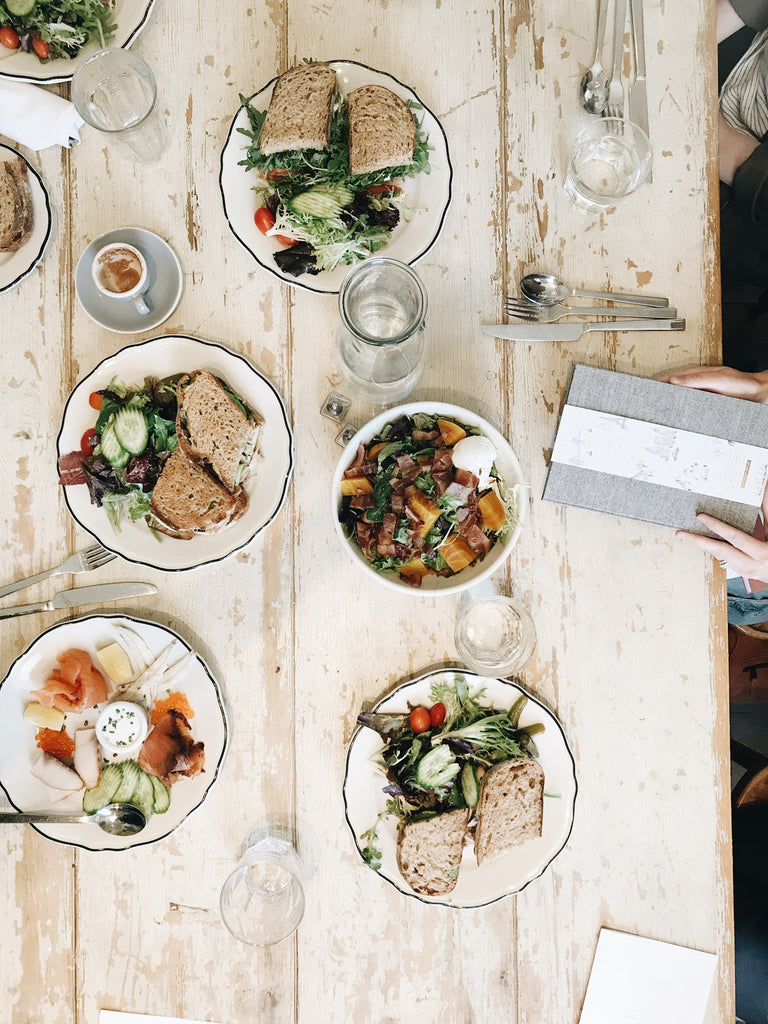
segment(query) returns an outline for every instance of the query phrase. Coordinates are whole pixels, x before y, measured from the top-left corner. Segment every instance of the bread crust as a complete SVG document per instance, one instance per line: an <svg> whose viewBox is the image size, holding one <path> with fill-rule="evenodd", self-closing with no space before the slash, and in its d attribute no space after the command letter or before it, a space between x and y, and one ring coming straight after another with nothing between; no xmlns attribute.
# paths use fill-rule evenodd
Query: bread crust
<svg viewBox="0 0 768 1024"><path fill-rule="evenodd" d="M328 148L330 115L337 82L335 71L327 65L309 64L295 67L286 72L277 79L261 131L259 145L263 155L303 149L323 150Z"/></svg>
<svg viewBox="0 0 768 1024"><path fill-rule="evenodd" d="M346 101L349 118L349 165L351 174L364 174L391 167L398 167L412 163L416 140L416 127L410 108L401 98L384 86L370 84L359 87L347 95Z"/></svg>

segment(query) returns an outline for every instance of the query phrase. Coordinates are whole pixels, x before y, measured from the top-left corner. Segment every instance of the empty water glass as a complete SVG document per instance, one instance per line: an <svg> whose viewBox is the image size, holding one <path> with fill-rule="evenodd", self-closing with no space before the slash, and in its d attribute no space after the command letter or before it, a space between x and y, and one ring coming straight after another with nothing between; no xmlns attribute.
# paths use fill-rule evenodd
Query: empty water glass
<svg viewBox="0 0 768 1024"><path fill-rule="evenodd" d="M534 624L526 608L518 602L488 589L481 591L479 586L462 594L456 619L454 637L457 653L466 666L481 675L504 677L521 669L529 659L535 647L536 637Z"/></svg>
<svg viewBox="0 0 768 1024"><path fill-rule="evenodd" d="M226 927L238 940L251 945L266 946L278 943L292 934L298 926L303 916L305 902L300 861L292 843L273 835L266 835L250 846L234 871L225 882L220 895L220 913Z"/></svg>
<svg viewBox="0 0 768 1024"><path fill-rule="evenodd" d="M95 53L78 68L72 80L72 102L87 124L123 145L137 161L148 163L158 161L168 148L170 137L168 126L158 107L157 87L153 71L141 58L125 49L110 48Z"/></svg>
<svg viewBox="0 0 768 1024"><path fill-rule="evenodd" d="M341 319L336 336L343 372L355 396L374 405L391 405L403 400L414 389L423 369L425 345L424 327L427 310L427 294L424 285L410 266L397 260L384 257L373 257L355 266L345 278L339 293L339 308Z"/></svg>
<svg viewBox="0 0 768 1024"><path fill-rule="evenodd" d="M576 208L584 212L605 212L615 207L618 201L633 192L646 181L651 171L652 153L649 138L637 125L619 118L601 118L594 120L580 132L573 145L565 186L565 191Z"/></svg>

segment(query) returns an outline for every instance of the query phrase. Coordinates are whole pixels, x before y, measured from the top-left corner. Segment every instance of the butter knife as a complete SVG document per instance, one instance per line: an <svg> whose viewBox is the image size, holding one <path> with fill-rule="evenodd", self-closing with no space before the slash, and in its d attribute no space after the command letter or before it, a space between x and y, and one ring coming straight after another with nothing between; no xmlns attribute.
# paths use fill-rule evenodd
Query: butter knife
<svg viewBox="0 0 768 1024"><path fill-rule="evenodd" d="M608 333L646 331L684 331L686 323L684 319L643 319L641 320L596 321L562 324L502 324L498 325L486 324L481 325L483 332L501 339L525 341L576 341L586 332L603 332Z"/></svg>
<svg viewBox="0 0 768 1024"><path fill-rule="evenodd" d="M635 79L629 90L629 120L639 127L649 136L649 126L646 81L646 63L643 0L629 0L630 10L630 22L634 44L635 68ZM651 181L650 173L647 180Z"/></svg>
<svg viewBox="0 0 768 1024"><path fill-rule="evenodd" d="M138 582L119 582L74 588L58 592L52 599L48 601L16 606L0 609L0 618L14 617L37 612L76 607L82 605L98 603L153 594L158 591L154 585Z"/></svg>

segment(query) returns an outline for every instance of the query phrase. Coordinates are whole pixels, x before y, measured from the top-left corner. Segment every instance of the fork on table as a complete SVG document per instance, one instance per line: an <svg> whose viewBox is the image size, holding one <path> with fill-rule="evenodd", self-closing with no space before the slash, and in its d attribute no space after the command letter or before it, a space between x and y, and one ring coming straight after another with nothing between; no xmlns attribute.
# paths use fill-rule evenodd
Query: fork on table
<svg viewBox="0 0 768 1024"><path fill-rule="evenodd" d="M624 118L624 88L622 82L622 75L624 51L624 33L626 25L627 9L627 0L616 0L614 32L614 52L612 73L610 78L607 104L602 113L602 117L619 118Z"/></svg>
<svg viewBox="0 0 768 1024"><path fill-rule="evenodd" d="M9 584L0 588L0 598L6 596L56 575L67 574L77 574L94 570L106 564L117 556L97 543L75 553L58 566L40 573Z"/></svg>
<svg viewBox="0 0 768 1024"><path fill-rule="evenodd" d="M613 318L624 317L635 319L677 319L677 310L670 307L654 307L643 305L630 305L587 307L571 306L561 303L550 306L541 306L524 298L510 297L505 299L504 308L506 313L520 320L535 323L548 323L556 321L565 316L605 316Z"/></svg>

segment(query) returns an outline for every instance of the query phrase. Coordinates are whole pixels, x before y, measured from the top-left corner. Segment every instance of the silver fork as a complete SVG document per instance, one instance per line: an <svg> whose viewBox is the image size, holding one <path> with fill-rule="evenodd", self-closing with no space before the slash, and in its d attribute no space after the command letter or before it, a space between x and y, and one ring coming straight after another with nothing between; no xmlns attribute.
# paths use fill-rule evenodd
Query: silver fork
<svg viewBox="0 0 768 1024"><path fill-rule="evenodd" d="M56 575L67 574L77 574L94 570L108 563L117 556L97 543L87 548L75 553L58 566L40 573L12 583L0 588L0 598L6 596Z"/></svg>
<svg viewBox="0 0 768 1024"><path fill-rule="evenodd" d="M504 308L507 314L523 321L535 323L548 323L556 321L565 316L605 316L613 318L654 319L677 319L677 312L674 308L633 305L589 307L569 306L562 303L547 307L537 305L524 298L520 299L510 297L505 300Z"/></svg>
<svg viewBox="0 0 768 1024"><path fill-rule="evenodd" d="M602 117L623 118L624 114L624 90L622 82L622 78L624 47L624 32L626 24L627 6L627 0L617 0L615 13L614 36L614 52L612 73L609 84L608 101L602 113Z"/></svg>

